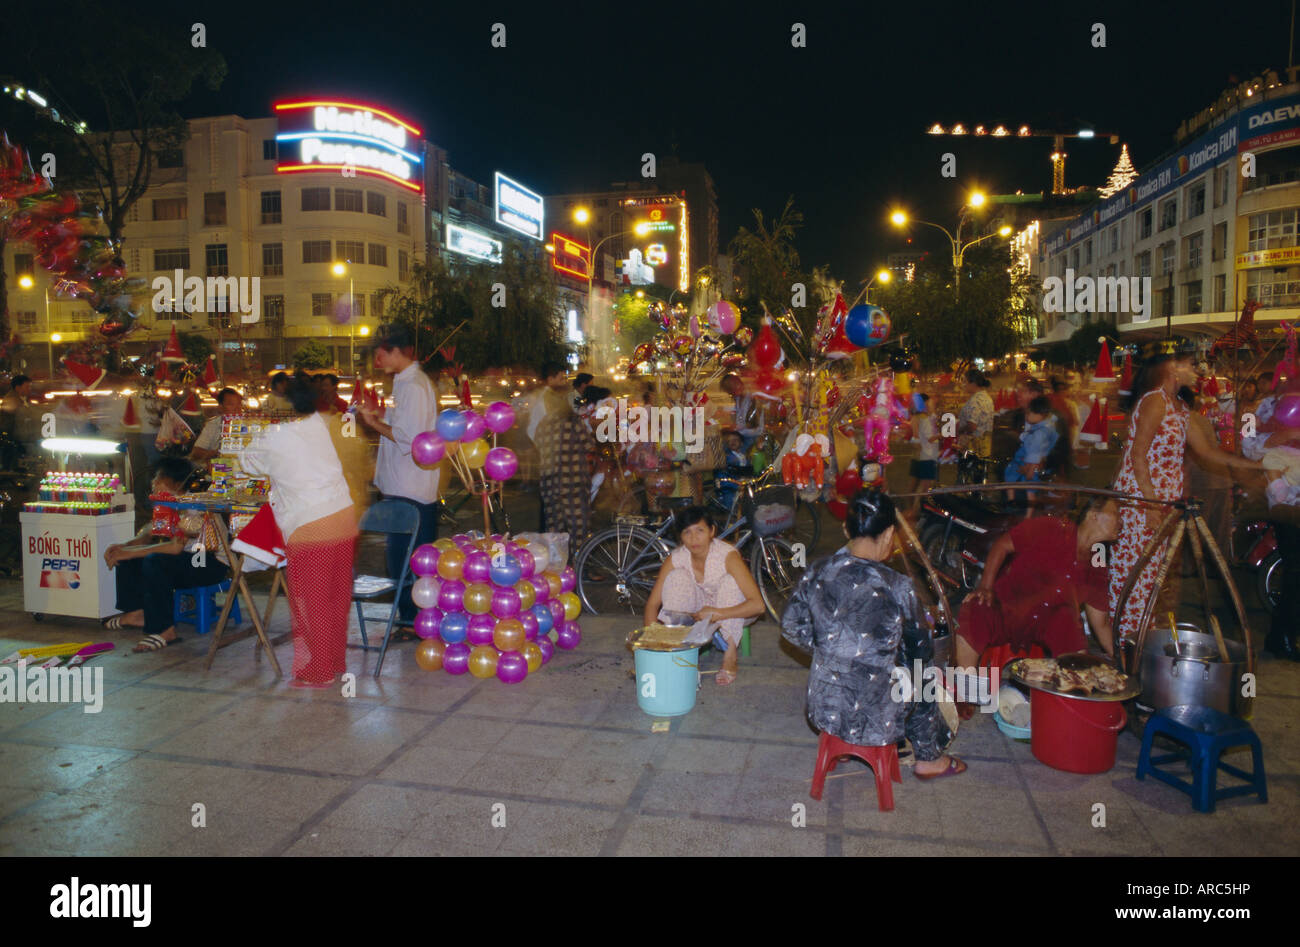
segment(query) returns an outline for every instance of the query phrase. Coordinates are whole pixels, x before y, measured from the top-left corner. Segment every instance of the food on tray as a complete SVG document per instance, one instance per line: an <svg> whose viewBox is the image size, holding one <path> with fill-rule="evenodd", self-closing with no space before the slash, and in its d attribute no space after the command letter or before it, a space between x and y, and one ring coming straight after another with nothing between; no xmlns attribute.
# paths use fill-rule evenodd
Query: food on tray
<svg viewBox="0 0 1300 947"><path fill-rule="evenodd" d="M1128 685L1128 677L1108 664L1099 662L1091 666L1062 667L1055 659L1039 658L1029 658L1018 661L1015 666L1016 676L1026 684L1045 688L1064 693L1077 693L1087 695L1095 693L1114 694L1122 692Z"/></svg>
<svg viewBox="0 0 1300 947"><path fill-rule="evenodd" d="M1018 665L1018 674L1025 683L1054 686L1058 669L1056 661L1052 659L1038 658L1021 659Z"/></svg>

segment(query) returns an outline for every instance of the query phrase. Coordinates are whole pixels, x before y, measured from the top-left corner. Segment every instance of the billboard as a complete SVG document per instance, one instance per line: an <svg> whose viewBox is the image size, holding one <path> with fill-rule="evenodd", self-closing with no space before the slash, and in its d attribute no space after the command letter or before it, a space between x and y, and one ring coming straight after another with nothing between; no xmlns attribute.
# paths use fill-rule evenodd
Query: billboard
<svg viewBox="0 0 1300 947"><path fill-rule="evenodd" d="M555 232L552 237L552 244L554 248L552 263L555 270L585 280L591 277L591 248L584 245L565 235Z"/></svg>
<svg viewBox="0 0 1300 947"><path fill-rule="evenodd" d="M491 262L498 263L502 261L503 244L499 241L491 238L480 232L449 223L446 226L446 243L448 250L463 255Z"/></svg>
<svg viewBox="0 0 1300 947"><path fill-rule="evenodd" d="M332 100L309 99L275 103L278 122L277 142L281 159L275 170L279 173L335 171L349 177L364 175L383 178L418 193L423 192L422 163L418 142L421 134L419 129L385 110L363 104Z"/></svg>
<svg viewBox="0 0 1300 947"><path fill-rule="evenodd" d="M495 220L497 224L507 227L533 239L541 240L543 235L543 197L501 173L495 172L496 213Z"/></svg>

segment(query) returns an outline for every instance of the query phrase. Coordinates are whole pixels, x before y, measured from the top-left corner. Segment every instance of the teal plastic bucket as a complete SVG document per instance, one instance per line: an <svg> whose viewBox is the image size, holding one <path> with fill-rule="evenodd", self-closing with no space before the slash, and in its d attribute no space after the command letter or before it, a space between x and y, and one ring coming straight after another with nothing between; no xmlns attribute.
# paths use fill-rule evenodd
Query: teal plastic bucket
<svg viewBox="0 0 1300 947"><path fill-rule="evenodd" d="M638 704L645 713L657 717L672 717L686 714L694 707L699 686L699 648L665 652L640 649L635 650L635 667Z"/></svg>

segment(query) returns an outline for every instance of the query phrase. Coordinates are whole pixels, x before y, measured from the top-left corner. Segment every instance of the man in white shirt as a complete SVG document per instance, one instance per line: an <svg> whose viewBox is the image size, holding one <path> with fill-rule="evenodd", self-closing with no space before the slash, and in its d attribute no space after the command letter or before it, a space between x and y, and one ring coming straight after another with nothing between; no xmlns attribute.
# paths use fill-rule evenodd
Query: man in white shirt
<svg viewBox="0 0 1300 947"><path fill-rule="evenodd" d="M242 408L242 395L234 389L228 387L223 389L216 395L220 413L206 422L191 450L190 459L197 464L205 464L220 453L220 439L223 417L237 415Z"/></svg>
<svg viewBox="0 0 1300 947"><path fill-rule="evenodd" d="M380 434L380 440L374 481L384 499L402 500L416 507L421 516L416 545L433 542L437 538L439 485L439 471L422 469L412 458L411 442L419 434L434 429L437 412L437 399L429 379L413 356L413 342L408 331L399 326L382 329L374 350L374 366L393 375L393 405L382 418L372 407L360 406L357 411L363 422ZM402 573L407 540L390 534L387 551L388 576L396 581ZM417 610L411 600L409 586L401 594L400 617L407 622L413 620Z"/></svg>
<svg viewBox="0 0 1300 947"><path fill-rule="evenodd" d="M563 394L570 389L566 369L563 363L556 361L543 362L539 369L539 376L543 383L523 398L523 403L528 406L528 418L526 432L530 440L538 444L538 429L547 414L545 397L548 390ZM545 532L547 527L545 512L545 504L541 502L539 489L539 532Z"/></svg>
<svg viewBox="0 0 1300 947"><path fill-rule="evenodd" d="M263 403L264 410L268 412L283 413L293 413L292 406L286 394L291 379L287 372L282 371L277 373L272 377L270 391Z"/></svg>

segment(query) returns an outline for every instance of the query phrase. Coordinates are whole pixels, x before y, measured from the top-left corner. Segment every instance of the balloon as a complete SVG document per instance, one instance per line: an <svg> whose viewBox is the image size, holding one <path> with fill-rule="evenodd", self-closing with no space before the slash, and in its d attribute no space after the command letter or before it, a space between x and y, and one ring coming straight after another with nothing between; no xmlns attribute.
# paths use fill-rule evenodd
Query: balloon
<svg viewBox="0 0 1300 947"><path fill-rule="evenodd" d="M552 571L547 571L543 573L543 577L547 583L549 592L549 598L553 599L559 596L562 592L562 587L560 578L558 574Z"/></svg>
<svg viewBox="0 0 1300 947"><path fill-rule="evenodd" d="M535 602L541 604L547 602L551 596L549 584L541 573L533 576L529 581L533 585L535 592Z"/></svg>
<svg viewBox="0 0 1300 947"><path fill-rule="evenodd" d="M433 545L442 552L450 551L457 548L456 542L451 538L444 537L435 541ZM459 536L454 538L459 540Z"/></svg>
<svg viewBox="0 0 1300 947"><path fill-rule="evenodd" d="M1300 395L1294 394L1289 394L1284 396L1277 402L1273 415L1276 420L1285 427L1292 428L1300 427Z"/></svg>
<svg viewBox="0 0 1300 947"><path fill-rule="evenodd" d="M709 307L707 313L709 326L722 335L729 335L736 331L739 325L739 314L736 309L731 303L721 299Z"/></svg>
<svg viewBox="0 0 1300 947"><path fill-rule="evenodd" d="M531 611L535 618L538 624L539 636L543 636L550 632L554 625L554 620L550 610L545 604L537 604L532 607Z"/></svg>
<svg viewBox="0 0 1300 947"><path fill-rule="evenodd" d="M514 587L520 599L520 605L522 610L529 610L536 602L536 589L530 579L521 579Z"/></svg>
<svg viewBox="0 0 1300 947"><path fill-rule="evenodd" d="M488 453L491 449L486 440L480 438L478 439L465 441L462 446L461 455L470 469L474 470L482 468L485 464Z"/></svg>
<svg viewBox="0 0 1300 947"><path fill-rule="evenodd" d="M494 433L500 434L509 430L515 424L515 414L513 408L506 402L494 402L484 411L484 419L487 429Z"/></svg>
<svg viewBox="0 0 1300 947"><path fill-rule="evenodd" d="M468 640L471 645L478 645L491 644L493 640L493 634L498 620L490 614L475 614L468 619Z"/></svg>
<svg viewBox="0 0 1300 947"><path fill-rule="evenodd" d="M476 582L467 586L464 591L463 598L463 607L466 612L472 615L482 615L490 611L493 603L492 587L485 583Z"/></svg>
<svg viewBox="0 0 1300 947"><path fill-rule="evenodd" d="M539 625L536 615L529 609L521 608L516 620L518 620L524 629L526 640L531 642L539 635Z"/></svg>
<svg viewBox="0 0 1300 947"><path fill-rule="evenodd" d="M734 343L743 348L749 346L755 337L752 329L746 326L742 326L735 331L734 338Z"/></svg>
<svg viewBox="0 0 1300 947"><path fill-rule="evenodd" d="M446 441L459 441L465 431L467 423L464 414L456 409L448 408L438 415L435 425L438 434Z"/></svg>
<svg viewBox="0 0 1300 947"><path fill-rule="evenodd" d="M571 592L563 592L558 599L564 610L564 614L567 621L574 621L580 616L582 607L581 601L575 593Z"/></svg>
<svg viewBox="0 0 1300 947"><path fill-rule="evenodd" d="M463 610L465 586L460 580L449 579L443 581L437 605L445 612L459 612Z"/></svg>
<svg viewBox="0 0 1300 947"><path fill-rule="evenodd" d="M502 652L518 651L526 641L526 633L523 625L518 619L508 618L497 622L493 637L493 645Z"/></svg>
<svg viewBox="0 0 1300 947"><path fill-rule="evenodd" d="M541 647L533 641L526 641L519 652L525 659L529 673L534 673L541 667L544 662L543 653Z"/></svg>
<svg viewBox="0 0 1300 947"><path fill-rule="evenodd" d="M521 569L517 557L505 555L492 560L490 571L491 581L497 585L514 587L521 577Z"/></svg>
<svg viewBox="0 0 1300 947"><path fill-rule="evenodd" d="M496 674L499 655L496 649L489 645L481 645L473 648L470 653L468 660L468 669L475 678L485 679Z"/></svg>
<svg viewBox="0 0 1300 947"><path fill-rule="evenodd" d="M672 351L679 356L684 357L690 354L694 347L695 342L690 336L682 334L676 337L672 342Z"/></svg>
<svg viewBox="0 0 1300 947"><path fill-rule="evenodd" d="M780 358L781 352L778 340L770 324L764 321L751 350L751 357L758 368L770 370L776 366Z"/></svg>
<svg viewBox="0 0 1300 947"><path fill-rule="evenodd" d="M443 655L442 669L449 674L456 675L464 674L468 669L468 660L470 648L463 643L446 643Z"/></svg>
<svg viewBox="0 0 1300 947"><path fill-rule="evenodd" d="M419 667L427 671L436 671L443 668L445 651L447 647L446 643L436 638L428 638L420 643L416 650L416 661Z"/></svg>
<svg viewBox="0 0 1300 947"><path fill-rule="evenodd" d="M419 637L426 639L432 638L438 635L439 627L443 617L443 612L435 607L421 609L417 614L413 624L414 630Z"/></svg>
<svg viewBox="0 0 1300 947"><path fill-rule="evenodd" d="M835 483L836 493L845 498L852 498L863 486L858 471L854 469L848 469L839 475Z"/></svg>
<svg viewBox="0 0 1300 947"><path fill-rule="evenodd" d="M553 598L546 603L546 606L552 615L553 627L558 629L565 621L565 609L563 603L558 600Z"/></svg>
<svg viewBox="0 0 1300 947"><path fill-rule="evenodd" d="M511 684L520 682L525 679L529 671L528 661L523 655L515 652L508 652L501 655L498 661L496 672L497 678L504 683Z"/></svg>
<svg viewBox="0 0 1300 947"><path fill-rule="evenodd" d="M462 578L466 554L454 545L451 549L443 551L437 563L437 572L440 577L451 580L457 580Z"/></svg>
<svg viewBox="0 0 1300 947"><path fill-rule="evenodd" d="M542 652L543 664L547 663L553 657L555 649L555 645L549 638L544 635L539 635L535 642Z"/></svg>
<svg viewBox="0 0 1300 947"><path fill-rule="evenodd" d="M501 618L512 618L517 615L521 606L521 599L517 592L511 587L496 586L491 595L491 612Z"/></svg>
<svg viewBox="0 0 1300 947"><path fill-rule="evenodd" d="M890 320L884 310L874 305L861 303L851 308L845 319L845 333L852 344L862 348L876 347L888 337L890 329Z"/></svg>
<svg viewBox="0 0 1300 947"><path fill-rule="evenodd" d="M692 315L689 320L689 331L691 336L698 339L701 335L703 331L698 317L697 315Z"/></svg>
<svg viewBox="0 0 1300 947"><path fill-rule="evenodd" d="M561 573L560 576L562 592L572 592L576 586L576 571L572 565L567 565Z"/></svg>
<svg viewBox="0 0 1300 947"><path fill-rule="evenodd" d="M511 552L519 564L520 568L520 575L522 579L529 579L534 575L536 568L536 561L531 551L526 546L516 546Z"/></svg>
<svg viewBox="0 0 1300 947"><path fill-rule="evenodd" d="M530 539L525 546L534 558L535 566L535 575L545 572L550 563L550 559L548 547L544 544Z"/></svg>
<svg viewBox="0 0 1300 947"><path fill-rule="evenodd" d="M483 416L471 410L466 410L462 413L466 421L465 430L461 436L463 441L468 441L480 438L486 429L486 423Z"/></svg>
<svg viewBox="0 0 1300 947"><path fill-rule="evenodd" d="M472 551L466 553L465 561L463 569L463 579L468 582L481 583L486 582L490 576L491 558L487 552L471 547Z"/></svg>
<svg viewBox="0 0 1300 947"><path fill-rule="evenodd" d="M574 650L582 640L578 622L570 620L565 623L557 632L555 645L565 650Z"/></svg>
<svg viewBox="0 0 1300 947"><path fill-rule="evenodd" d="M461 611L444 613L439 629L439 637L449 644L463 642L467 636L469 618Z"/></svg>
<svg viewBox="0 0 1300 947"><path fill-rule="evenodd" d="M506 447L495 447L488 451L483 464L485 472L490 479L497 481L504 481L513 476L518 467L518 460L513 450Z"/></svg>
<svg viewBox="0 0 1300 947"><path fill-rule="evenodd" d="M436 574L437 562L441 554L441 550L431 544L426 543L418 547L413 554L411 560L411 571L418 576L432 576Z"/></svg>
<svg viewBox="0 0 1300 947"><path fill-rule="evenodd" d="M440 592L440 582L431 576L422 576L411 586L411 598L416 607L420 609L427 609L432 608L438 604Z"/></svg>
<svg viewBox="0 0 1300 947"><path fill-rule="evenodd" d="M422 467L434 467L446 456L447 448L445 440L435 431L427 431L417 434L411 441L412 458L416 464Z"/></svg>

